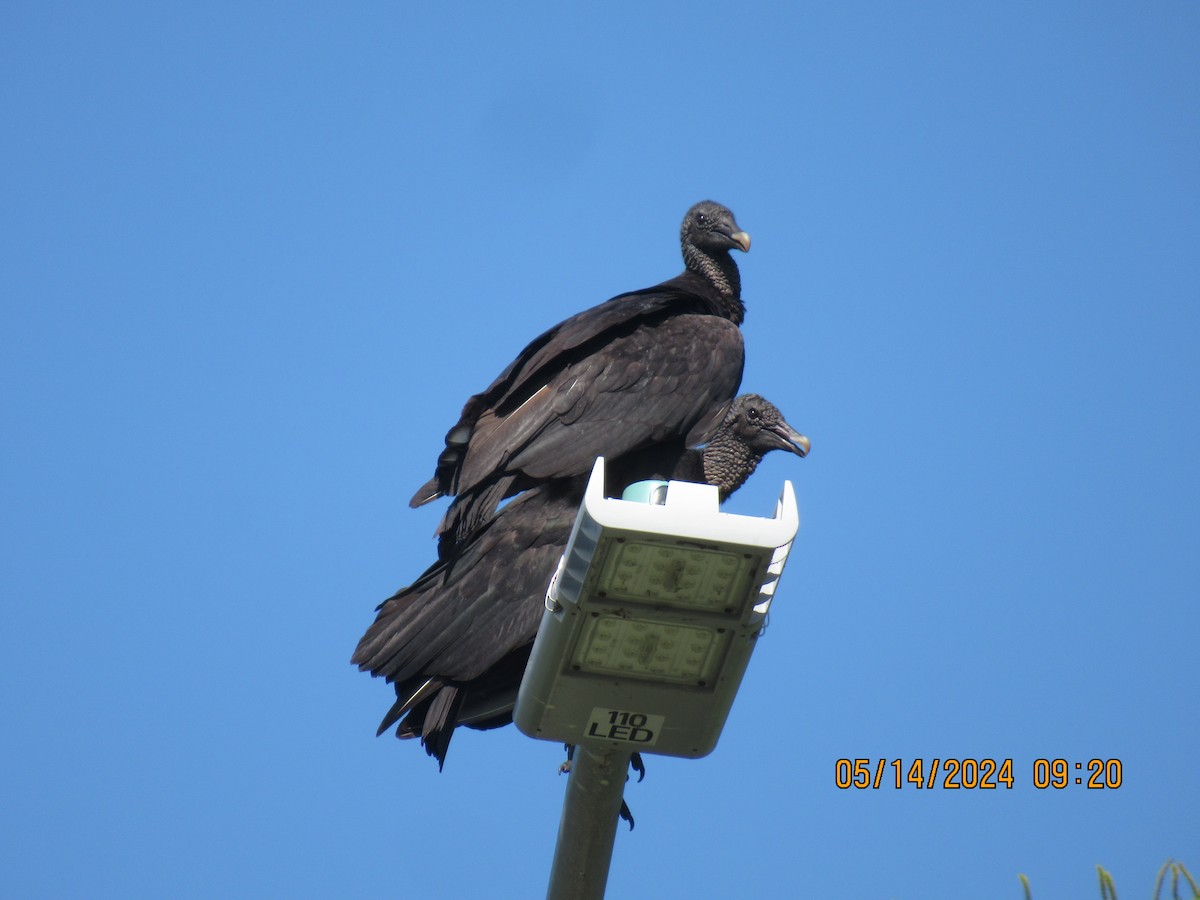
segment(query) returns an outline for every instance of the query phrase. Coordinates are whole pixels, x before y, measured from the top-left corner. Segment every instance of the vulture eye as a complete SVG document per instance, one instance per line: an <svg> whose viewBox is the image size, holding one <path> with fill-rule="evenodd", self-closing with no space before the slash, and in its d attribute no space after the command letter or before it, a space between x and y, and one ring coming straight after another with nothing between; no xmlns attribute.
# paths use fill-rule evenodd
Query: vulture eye
<svg viewBox="0 0 1200 900"><path fill-rule="evenodd" d="M758 422L760 418L760 414L758 409L753 407L747 408L747 417L750 422Z"/></svg>
<svg viewBox="0 0 1200 900"><path fill-rule="evenodd" d="M706 214L702 212L698 212L696 216L696 220L699 225L706 225L708 222L708 218Z"/></svg>

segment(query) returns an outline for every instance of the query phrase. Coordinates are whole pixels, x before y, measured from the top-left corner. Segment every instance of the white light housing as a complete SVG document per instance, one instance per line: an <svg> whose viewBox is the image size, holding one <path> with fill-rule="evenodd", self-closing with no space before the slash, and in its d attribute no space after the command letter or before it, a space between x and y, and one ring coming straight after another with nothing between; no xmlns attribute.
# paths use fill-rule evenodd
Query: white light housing
<svg viewBox="0 0 1200 900"><path fill-rule="evenodd" d="M688 757L704 756L715 747L764 621L799 524L793 487L786 481L772 519L721 513L716 487L670 481L664 505L604 498L604 459L596 461L572 534L546 597L547 606L517 700L513 720L526 735L568 743L599 742L628 750Z"/></svg>

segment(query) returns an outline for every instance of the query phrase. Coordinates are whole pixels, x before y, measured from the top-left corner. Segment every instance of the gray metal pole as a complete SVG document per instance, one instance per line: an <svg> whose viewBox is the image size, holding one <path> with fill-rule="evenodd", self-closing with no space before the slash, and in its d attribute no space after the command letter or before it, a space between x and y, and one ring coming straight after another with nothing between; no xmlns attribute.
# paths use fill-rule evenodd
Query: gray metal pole
<svg viewBox="0 0 1200 900"><path fill-rule="evenodd" d="M577 745L573 756L547 895L548 900L601 900L604 896L631 753L614 748Z"/></svg>

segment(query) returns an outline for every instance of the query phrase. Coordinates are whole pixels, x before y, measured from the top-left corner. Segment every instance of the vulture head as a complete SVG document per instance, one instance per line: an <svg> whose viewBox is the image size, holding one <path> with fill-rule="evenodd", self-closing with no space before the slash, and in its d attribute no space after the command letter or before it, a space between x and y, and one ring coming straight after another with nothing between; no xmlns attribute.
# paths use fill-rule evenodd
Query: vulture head
<svg viewBox="0 0 1200 900"><path fill-rule="evenodd" d="M718 487L723 499L743 484L766 454L774 450L784 450L803 457L809 453L811 446L809 439L790 426L776 406L758 394L742 394L734 400L721 426L705 448L703 456L703 466L705 481Z"/></svg>
<svg viewBox="0 0 1200 900"><path fill-rule="evenodd" d="M726 207L709 199L693 205L685 215L681 228L681 243L685 248L690 245L707 254L713 255L735 249L748 253L751 243L750 236L738 227L733 213Z"/></svg>

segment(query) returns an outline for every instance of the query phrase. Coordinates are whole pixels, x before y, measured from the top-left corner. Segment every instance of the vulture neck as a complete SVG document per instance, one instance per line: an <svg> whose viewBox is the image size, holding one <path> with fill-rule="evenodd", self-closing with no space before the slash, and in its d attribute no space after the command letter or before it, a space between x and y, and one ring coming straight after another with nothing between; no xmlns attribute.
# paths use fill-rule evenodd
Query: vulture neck
<svg viewBox="0 0 1200 900"><path fill-rule="evenodd" d="M691 243L683 246L683 255L687 271L699 276L716 294L716 305L719 314L739 325L743 322L745 308L740 296L740 273L735 262L727 251L722 251L710 256Z"/></svg>
<svg viewBox="0 0 1200 900"><path fill-rule="evenodd" d="M754 450L745 442L736 438L727 431L719 431L710 441L703 452L703 473L705 482L717 487L722 501L740 488L755 470L758 464L763 459L763 454Z"/></svg>

